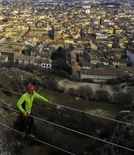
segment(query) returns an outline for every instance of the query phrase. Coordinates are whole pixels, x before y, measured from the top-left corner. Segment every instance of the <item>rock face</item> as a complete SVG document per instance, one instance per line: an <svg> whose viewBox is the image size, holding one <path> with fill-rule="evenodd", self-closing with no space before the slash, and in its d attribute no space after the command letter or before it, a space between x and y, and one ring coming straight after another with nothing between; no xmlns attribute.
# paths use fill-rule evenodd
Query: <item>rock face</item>
<svg viewBox="0 0 134 155"><path fill-rule="evenodd" d="M25 85L30 81L34 81L38 83L42 82L41 81L40 78L28 72L15 68L9 68L4 67L0 68L0 88L2 88L16 91L17 92L21 92L25 90ZM19 148L24 147L22 141L23 140L16 138L19 136L16 132L16 136L14 132L1 125L0 126L0 155L4 155L21 154L26 154L22 152L24 151L23 150L19 153L16 152L16 149ZM3 90L1 90L0 93L0 104L3 104L10 107L16 107L16 105L15 105L18 98L18 96L15 96L11 93L7 91ZM2 122L9 125L14 127L13 125L15 120L16 120L17 115L13 112L4 108L0 107L0 122ZM4 100L6 102L3 102L3 98ZM19 151L22 149L18 150ZM30 150L29 148L28 150ZM37 148L36 150L38 150Z"/></svg>
<svg viewBox="0 0 134 155"><path fill-rule="evenodd" d="M36 129L33 131L37 138L49 143L73 152L77 152L75 153L80 154L83 152L87 153L91 151L89 150L96 145L96 142L92 142L91 138L87 138L78 134L68 131L40 121L36 120ZM81 113L72 112L66 111L64 108L60 107L50 106L48 107L47 107L41 111L41 109L37 110L39 108L34 108L33 112L38 113L38 116L49 121L54 122L56 123L81 132L88 133L93 135L97 134L95 122L91 121L87 116ZM46 149L46 147L42 145L42 147L39 143L32 141L24 141L22 140L20 135L4 127L3 128L0 124L0 134L1 138L0 145L1 146L0 150L0 154L4 155L10 155L14 154L25 155L26 151L29 155L34 154L38 154L38 151L41 155L45 155L58 154L65 154L61 152L56 150L51 149ZM13 127L14 128L16 127L13 125L16 120L17 115L9 110L8 110L4 108L0 108L2 109L0 115L0 121ZM95 147L93 151L97 150L96 149Z"/></svg>
<svg viewBox="0 0 134 155"><path fill-rule="evenodd" d="M12 152L9 145L12 144L7 142L10 141L11 142L10 136L8 137L9 130L8 129L4 127L0 124L0 154L3 155L11 155L12 153L10 152ZM0 122L5 123L7 122L10 123L11 119L9 119L9 115L7 111L6 111L2 108L0 106Z"/></svg>
<svg viewBox="0 0 134 155"><path fill-rule="evenodd" d="M34 133L38 138L49 143L70 151L80 154L84 151L89 152L88 150L96 145L96 142L92 142L91 139L86 138L77 134L62 129L36 120L36 127ZM43 105L41 106L35 105L33 108L33 113L39 117L43 118L56 123L78 131L87 133L87 134L91 132L93 135L97 134L96 127L96 123L88 118L85 114L69 111L60 106L51 105L47 107ZM40 155L65 154L60 151L54 150L50 148L43 146L36 142L23 141L19 135L8 129L0 125L0 155L9 155L16 154L23 155L27 152L28 155L34 154L35 155L40 153ZM10 89L19 92L21 92L24 86L24 82L31 78L40 83L40 78L37 77L30 73L14 68L9 69L5 68L0 68L0 81L1 87ZM5 108L0 107L0 121L11 126L15 128L14 123L17 117L17 114ZM8 94L8 93L4 91L0 91L0 104L3 104L7 106L16 108L16 101L19 97L12 94ZM5 103L2 102L1 99L5 99Z"/></svg>
<svg viewBox="0 0 134 155"><path fill-rule="evenodd" d="M111 142L124 146L131 149L134 149L134 113L129 111L121 111L119 115L117 117L118 120L125 122L130 123L130 125L126 124L117 124L115 128L113 129L113 133L111 138ZM120 149L120 148L109 145L106 145L104 149L101 154L102 155L131 155L133 154L133 152L125 150L126 149Z"/></svg>
<svg viewBox="0 0 134 155"><path fill-rule="evenodd" d="M107 140L110 136L112 142L132 148L134 148L134 128L128 125L118 124L113 130L114 132L111 138L111 132L108 124L106 128L104 127L103 121L96 118L90 117L83 113L79 113L71 111L69 111L62 106L58 105L58 106L51 105L47 106L34 104L36 105L33 108L33 113L37 116L47 120L73 129L93 136L102 138ZM107 146L103 149L104 144L86 137L70 132L49 124L36 120L36 124L34 134L40 139L44 141L75 153L79 155L88 155L92 154L97 155L131 155L131 152L125 151L111 146ZM60 151L55 150L47 147L36 142L30 141L23 141L18 134L12 131L5 128L0 125L0 155L25 155L27 151L27 155L35 154L46 155L56 155L65 154ZM37 82L42 82L38 77L28 72L23 71L19 69L13 68L8 69L6 68L0 68L0 87L7 88L19 92L23 92L25 82L31 79ZM11 126L15 127L14 122L16 121L17 115L13 112L4 108L0 108L0 121L1 121ZM6 106L12 107L16 108L16 102L19 98L17 96L0 90L0 99L5 99L6 103ZM127 112L121 112L117 119L128 122L134 123L134 118L133 113ZM104 133L108 132L108 134Z"/></svg>
<svg viewBox="0 0 134 155"><path fill-rule="evenodd" d="M11 88L15 90L16 91L23 91L25 90L25 86L28 82L29 81L35 81L39 83L41 83L41 79L40 78L36 76L31 73L24 71L21 70L17 68L9 68L3 67L1 68L0 69L0 87L11 89Z"/></svg>
<svg viewBox="0 0 134 155"><path fill-rule="evenodd" d="M39 80L40 80L40 78L36 76L29 72L24 71L17 68L12 68L14 67L10 68L3 67L1 68L0 69L0 75L4 75L2 76L7 75L8 75L9 79L11 79L15 77L17 77L17 78L22 80L33 77L34 79Z"/></svg>

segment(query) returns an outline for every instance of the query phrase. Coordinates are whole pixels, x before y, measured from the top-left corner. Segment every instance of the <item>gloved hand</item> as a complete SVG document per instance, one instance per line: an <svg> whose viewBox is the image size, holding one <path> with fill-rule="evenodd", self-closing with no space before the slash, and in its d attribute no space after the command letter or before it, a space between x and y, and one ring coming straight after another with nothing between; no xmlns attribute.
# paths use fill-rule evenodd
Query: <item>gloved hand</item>
<svg viewBox="0 0 134 155"><path fill-rule="evenodd" d="M23 113L24 118L25 117L29 116L28 115L28 114L25 110Z"/></svg>
<svg viewBox="0 0 134 155"><path fill-rule="evenodd" d="M47 103L50 104L52 103L49 99Z"/></svg>

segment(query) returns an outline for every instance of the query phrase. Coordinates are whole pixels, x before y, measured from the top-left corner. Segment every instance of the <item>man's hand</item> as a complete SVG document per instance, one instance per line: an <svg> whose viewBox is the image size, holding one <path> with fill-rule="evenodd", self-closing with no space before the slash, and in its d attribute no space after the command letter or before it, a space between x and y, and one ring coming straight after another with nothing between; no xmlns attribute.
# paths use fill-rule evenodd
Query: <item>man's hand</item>
<svg viewBox="0 0 134 155"><path fill-rule="evenodd" d="M28 114L25 110L23 113L24 118L25 117L29 116L28 115Z"/></svg>
<svg viewBox="0 0 134 155"><path fill-rule="evenodd" d="M52 103L49 99L47 103L49 104L53 104Z"/></svg>

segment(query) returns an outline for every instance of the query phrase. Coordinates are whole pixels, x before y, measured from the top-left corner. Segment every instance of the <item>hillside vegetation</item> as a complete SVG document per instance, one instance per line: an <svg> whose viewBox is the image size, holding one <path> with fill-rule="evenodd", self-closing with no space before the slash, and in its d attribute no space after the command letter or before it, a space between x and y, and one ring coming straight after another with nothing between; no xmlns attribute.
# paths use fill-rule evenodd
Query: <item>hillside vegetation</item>
<svg viewBox="0 0 134 155"><path fill-rule="evenodd" d="M35 70L30 72L23 70L15 68L8 68L4 67L0 69L0 88L9 89L21 93L25 92L25 86L31 81L36 85L37 91L43 95L48 98L54 103L69 106L94 113L102 113L107 116L111 116L115 117L124 107L115 107L107 104L90 102L89 101L90 98L85 97L86 91L81 91L81 95L77 96L76 94L68 93L68 89L71 89L72 86L74 90L75 89L81 87L86 87L89 85L93 90L93 86L95 85L96 91L98 86L99 89L101 85L90 84L80 83L74 82L67 80L66 81L58 75L56 75L52 72L44 71L40 72ZM90 135L102 138L109 140L112 135L112 130L111 126L116 127L115 123L100 119L86 114L73 111L69 110L62 106L48 105L45 104L40 101L35 101L33 108L34 115L55 123L59 124ZM37 137L49 143L60 147L73 152L80 155L91 154L97 155L104 149L104 144L86 137L75 134L71 132L35 119L35 126L33 132ZM0 126L0 135L1 139L0 144L1 150L0 154L8 154L23 155L27 152L28 155L34 154L35 155L40 152L40 155L62 155L66 154L56 150L38 143L33 140L28 140L26 141L21 139L20 135L4 127ZM5 108L0 107L0 121L9 125L17 129L19 129L17 125L18 121L18 114ZM16 103L20 96L19 94L15 94L11 92L4 90L0 90L0 102L8 107L12 107L16 109ZM111 91L110 87L107 89ZM56 83L56 85L52 85Z"/></svg>

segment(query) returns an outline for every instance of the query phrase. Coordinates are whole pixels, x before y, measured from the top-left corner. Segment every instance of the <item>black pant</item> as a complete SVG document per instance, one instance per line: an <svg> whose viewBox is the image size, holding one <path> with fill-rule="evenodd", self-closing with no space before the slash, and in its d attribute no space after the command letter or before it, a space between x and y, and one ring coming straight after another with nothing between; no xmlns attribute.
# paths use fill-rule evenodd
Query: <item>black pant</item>
<svg viewBox="0 0 134 155"><path fill-rule="evenodd" d="M27 134L31 134L31 131L34 125L34 120L32 116L26 116L25 118L21 112L20 117L20 126L21 132L25 132Z"/></svg>

